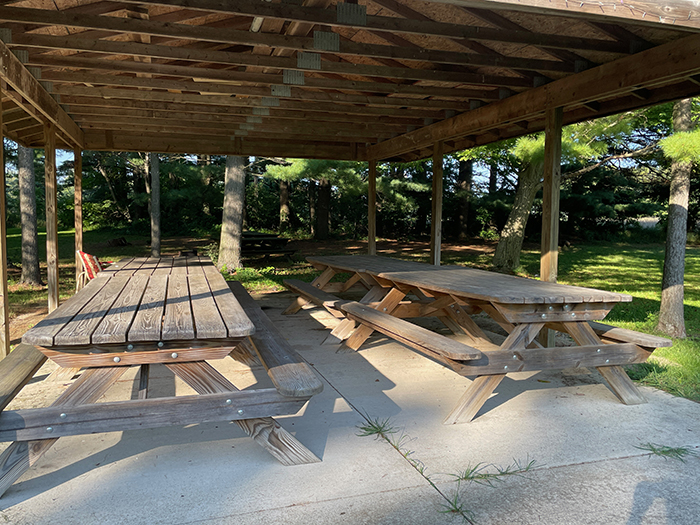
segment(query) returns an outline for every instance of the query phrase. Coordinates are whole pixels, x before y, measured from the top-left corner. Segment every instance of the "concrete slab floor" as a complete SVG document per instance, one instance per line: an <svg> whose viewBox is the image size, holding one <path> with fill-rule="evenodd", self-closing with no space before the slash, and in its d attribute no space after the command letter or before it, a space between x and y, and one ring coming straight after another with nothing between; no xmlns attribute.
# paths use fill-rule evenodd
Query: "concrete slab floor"
<svg viewBox="0 0 700 525"><path fill-rule="evenodd" d="M479 524L661 524L694 525L700 522L700 456L682 462L649 455L637 447L648 442L671 446L688 446L700 452L700 405L645 387L648 404L624 407L610 392L599 375L574 371L509 374L472 423L446 426L441 423L469 384L469 380L383 336L375 335L357 353L320 345L336 321L321 309L305 309L291 317L280 315L293 296L282 292L257 298L269 317L325 381L325 389L294 416L276 418L323 462L285 468L231 423L194 425L63 438L0 499L0 521L19 524L96 523L240 524L275 523L451 524L465 521L459 515L443 512L446 501L459 488L460 500ZM535 460L536 468L522 477L512 476L493 487L455 483L452 475L479 463L507 466L515 461ZM424 468L434 487L385 441L358 436L358 426L364 423L363 415L382 420L389 418L406 453ZM47 364L11 407L44 406L60 393L61 382L48 388L38 380L48 375L55 365ZM240 388L271 386L263 369L225 360L225 374ZM152 367L154 395L191 394L189 389L164 368ZM126 399L133 395L135 372L129 371L104 399Z"/></svg>

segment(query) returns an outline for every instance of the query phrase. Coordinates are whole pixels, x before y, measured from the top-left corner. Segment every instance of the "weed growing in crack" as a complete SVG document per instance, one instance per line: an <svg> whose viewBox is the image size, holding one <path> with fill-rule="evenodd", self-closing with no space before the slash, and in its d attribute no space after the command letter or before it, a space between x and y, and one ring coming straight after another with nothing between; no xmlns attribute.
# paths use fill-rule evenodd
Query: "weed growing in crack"
<svg viewBox="0 0 700 525"><path fill-rule="evenodd" d="M376 439L382 439L398 452L430 485L444 500L441 512L459 515L467 523L474 525L474 513L466 507L463 498L462 483L473 483L495 487L494 482L501 481L510 476L522 476L537 467L535 461L528 458L526 464L516 460L510 465L506 467L480 463L461 472L451 475L457 482L457 488L450 496L441 490L426 472L426 467L423 462L413 457L414 451L407 446L413 439L402 430L395 428L392 424L390 418L383 419L373 418L360 412L367 424L359 425L358 436L365 437L372 436ZM496 472L485 472L487 467L492 467Z"/></svg>
<svg viewBox="0 0 700 525"><path fill-rule="evenodd" d="M654 455L662 457L665 459L673 459L685 462L686 457L694 457L698 455L690 446L672 447L650 443L646 443L634 447L636 448L648 452L650 456Z"/></svg>

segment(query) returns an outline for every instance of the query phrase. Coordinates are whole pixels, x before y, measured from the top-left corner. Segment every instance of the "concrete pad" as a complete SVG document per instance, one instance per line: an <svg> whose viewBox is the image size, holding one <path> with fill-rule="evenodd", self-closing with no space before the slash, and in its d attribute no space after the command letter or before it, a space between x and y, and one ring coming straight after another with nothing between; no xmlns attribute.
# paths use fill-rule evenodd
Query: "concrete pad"
<svg viewBox="0 0 700 525"><path fill-rule="evenodd" d="M494 488L462 483L459 498L481 524L550 524L619 523L696 525L700 509L700 457L683 462L648 456L637 447L644 443L700 448L700 405L645 387L648 405L622 406L597 373L585 374L576 371L509 374L472 423L446 426L441 423L471 381L397 343L376 334L357 352L320 345L337 321L321 309L309 307L290 317L280 313L293 300L291 294L270 294L258 298L266 313L325 381L325 389L295 415L276 419L323 462L285 468L230 422L63 438L0 499L1 518L10 523L168 523L255 524L259 523L312 524L318 523L447 524L464 522L459 515L440 512L458 487L451 475L479 463L507 466L515 460L535 460L537 468L525 477L512 477ZM381 420L388 418L402 436L401 448L433 480L433 487L402 455L384 441L356 435L364 415ZM48 405L68 383L41 384L55 365L48 363L10 408ZM228 359L214 364L241 389L271 386L263 369ZM187 395L193 392L163 366L150 367L152 395ZM105 396L104 401L135 397L136 370L129 370Z"/></svg>

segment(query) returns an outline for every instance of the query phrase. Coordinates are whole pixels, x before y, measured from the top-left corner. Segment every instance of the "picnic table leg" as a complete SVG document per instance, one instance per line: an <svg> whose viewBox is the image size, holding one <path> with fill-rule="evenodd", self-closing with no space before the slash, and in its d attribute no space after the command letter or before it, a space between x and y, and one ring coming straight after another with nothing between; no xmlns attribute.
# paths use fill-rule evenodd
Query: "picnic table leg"
<svg viewBox="0 0 700 525"><path fill-rule="evenodd" d="M313 463L322 461L283 428L271 417L236 420L237 425L285 466ZM167 364L166 366L199 394L218 393L238 391L235 386L209 364L203 361Z"/></svg>
<svg viewBox="0 0 700 525"><path fill-rule="evenodd" d="M122 367L96 368L88 369L72 384L65 391L52 405L69 407L92 403L98 400L119 378L130 366ZM59 438L28 441L21 441L13 442L0 456L0 498L8 488L55 444Z"/></svg>
<svg viewBox="0 0 700 525"><path fill-rule="evenodd" d="M506 375L506 374L481 375L475 379L461 398L456 406L444 420L444 424L451 424L467 422L472 420ZM516 325L499 349L508 351L526 349L544 326L544 323Z"/></svg>
<svg viewBox="0 0 700 525"><path fill-rule="evenodd" d="M337 272L330 267L327 267L311 284L318 289L322 289L331 279ZM306 305L309 301L300 296L295 299L295 301L281 313L285 315L293 314L299 311L302 307Z"/></svg>
<svg viewBox="0 0 700 525"><path fill-rule="evenodd" d="M612 366L602 366L596 367L608 384L610 388L623 404L630 405L643 404L647 402L641 392L628 376L622 367L618 365ZM582 322L577 322L563 323L565 329L579 345L600 345L604 344L587 321Z"/></svg>
<svg viewBox="0 0 700 525"><path fill-rule="evenodd" d="M396 288L392 288L380 302L376 309L386 313L391 314L406 295L407 294ZM346 346L356 351L371 335L374 331L374 329L364 324L361 324L348 339L346 343Z"/></svg>
<svg viewBox="0 0 700 525"><path fill-rule="evenodd" d="M337 345L341 343L352 335L356 325L355 321L348 319L344 319L335 327L323 342L322 345ZM390 289L377 285L373 285L359 302L363 304L368 304L376 301L380 301L386 296Z"/></svg>

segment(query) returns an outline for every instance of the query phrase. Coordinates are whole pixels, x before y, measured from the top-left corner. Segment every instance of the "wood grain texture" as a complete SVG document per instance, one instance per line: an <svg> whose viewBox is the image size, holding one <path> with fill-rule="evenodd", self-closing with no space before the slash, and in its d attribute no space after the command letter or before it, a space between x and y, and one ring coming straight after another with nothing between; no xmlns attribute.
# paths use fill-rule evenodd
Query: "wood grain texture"
<svg viewBox="0 0 700 525"><path fill-rule="evenodd" d="M370 323L366 323L355 315L355 320L361 323L349 338L346 343L347 347L356 350L370 337L374 329ZM405 293L396 288L391 288L379 303L376 308L377 312L382 313L391 314L405 296ZM360 308L369 308L359 303L357 303ZM346 314L348 310L344 310Z"/></svg>
<svg viewBox="0 0 700 525"><path fill-rule="evenodd" d="M91 342L95 344L118 343L124 343L127 339L127 333L135 317L148 282L148 275L143 275L139 274L132 277L114 302L109 310L104 316L93 332Z"/></svg>
<svg viewBox="0 0 700 525"><path fill-rule="evenodd" d="M129 328L127 335L127 340L135 342L140 341L161 341L162 321L165 308L165 302L167 290L168 275L163 273L159 274L155 273L150 277L132 324Z"/></svg>
<svg viewBox="0 0 700 525"><path fill-rule="evenodd" d="M54 338L54 345L88 344L92 342L92 334L99 323L109 310L128 282L128 277L117 275L106 283L104 287L81 309L79 313L67 322ZM87 290L87 286L82 290Z"/></svg>
<svg viewBox="0 0 700 525"><path fill-rule="evenodd" d="M674 343L669 339L635 331L612 326L603 323L593 322L589 323L593 330L599 337L611 340L623 342L629 342L637 344L645 348L654 348L669 347Z"/></svg>
<svg viewBox="0 0 700 525"><path fill-rule="evenodd" d="M85 371L75 382L68 387L52 406L72 407L95 402L108 390L128 368L123 367L106 369L93 369ZM0 456L0 497L4 494L8 488L56 442L57 438L30 441L14 441Z"/></svg>
<svg viewBox="0 0 700 525"><path fill-rule="evenodd" d="M368 325L372 328L407 345L420 351L428 351L430 356L436 354L456 360L468 360L481 358L481 351L406 321L359 303L349 303L341 307L348 317L357 321Z"/></svg>
<svg viewBox="0 0 700 525"><path fill-rule="evenodd" d="M285 466L321 462L316 456L285 430L271 417L235 421L237 425ZM200 394L231 392L235 392L239 390L219 373L205 362L165 365L191 387Z"/></svg>
<svg viewBox="0 0 700 525"><path fill-rule="evenodd" d="M8 356L0 360L0 411L2 411L31 379L45 361L46 357L33 346L25 344L19 344L15 348Z"/></svg>
<svg viewBox="0 0 700 525"><path fill-rule="evenodd" d="M190 302L189 290L186 272L186 266L173 266L173 272L170 276L167 287L167 294L161 339L165 340L190 340L195 338L193 319Z"/></svg>
<svg viewBox="0 0 700 525"><path fill-rule="evenodd" d="M221 317L220 313L205 277L201 271L201 267L198 266L194 267L199 269L200 273L189 273L188 278L191 305L194 321L196 336L201 339L214 338L224 338L228 336L228 331Z"/></svg>
<svg viewBox="0 0 700 525"><path fill-rule="evenodd" d="M185 396L178 396L88 404L72 407L60 406L4 412L0 417L0 441L27 441L41 439L52 439L65 436L185 425L266 417L296 413L309 398L286 398L273 389L256 389L256 390Z"/></svg>
<svg viewBox="0 0 700 525"><path fill-rule="evenodd" d="M296 279L289 279L283 281L284 286L288 288L289 290L302 296L309 301L318 306L329 308L337 308L339 304L347 301L341 299L332 294L318 288L309 283L304 282Z"/></svg>
<svg viewBox="0 0 700 525"><path fill-rule="evenodd" d="M293 397L308 397L321 392L323 388L323 384L311 368L292 347L265 314L248 294L239 282L230 282L231 289L249 317L255 323L256 331L249 339L266 369L270 378L280 394Z"/></svg>
<svg viewBox="0 0 700 525"><path fill-rule="evenodd" d="M227 328L229 337L234 338L238 338L250 335L254 333L255 327L253 323L244 312L240 304L229 288L228 284L215 266L210 261L202 267L220 314Z"/></svg>
<svg viewBox="0 0 700 525"><path fill-rule="evenodd" d="M179 362L197 361L206 359L211 360L223 359L234 349L237 343L233 340L227 341L224 346L193 348L183 348L175 351L171 348L145 351L112 352L100 353L79 353L64 351L57 351L49 349L42 349L43 353L59 366L67 368L86 367L108 367Z"/></svg>

